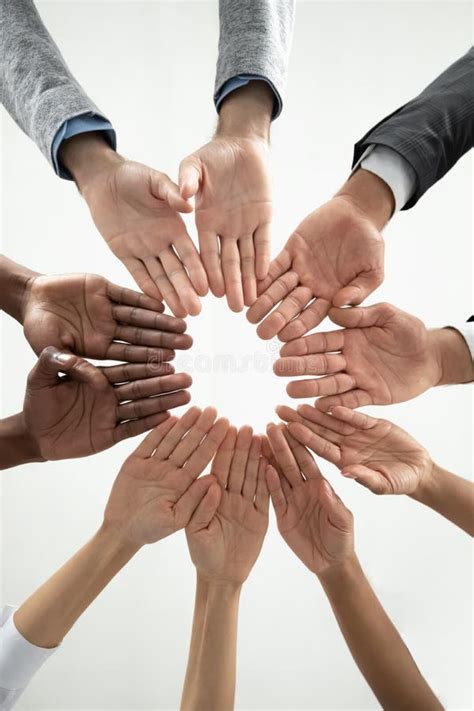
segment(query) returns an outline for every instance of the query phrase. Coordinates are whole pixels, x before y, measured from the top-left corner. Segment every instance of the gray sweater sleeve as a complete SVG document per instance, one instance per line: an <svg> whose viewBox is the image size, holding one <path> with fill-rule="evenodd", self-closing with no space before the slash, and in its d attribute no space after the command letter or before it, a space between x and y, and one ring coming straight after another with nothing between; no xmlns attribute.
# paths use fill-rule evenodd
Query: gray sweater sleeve
<svg viewBox="0 0 474 711"><path fill-rule="evenodd" d="M293 29L295 0L219 0L219 14L220 26L219 47L214 96L218 96L223 86L228 80L241 74L257 75L266 79L270 84L281 101L285 83Z"/></svg>
<svg viewBox="0 0 474 711"><path fill-rule="evenodd" d="M51 149L53 140L58 130L65 121L84 114L94 114L102 118L106 118L88 97L70 72L57 46L42 22L32 0L0 0L1 9L0 22L1 52L0 71L0 88L1 102L18 125L38 146L48 161L52 163Z"/></svg>

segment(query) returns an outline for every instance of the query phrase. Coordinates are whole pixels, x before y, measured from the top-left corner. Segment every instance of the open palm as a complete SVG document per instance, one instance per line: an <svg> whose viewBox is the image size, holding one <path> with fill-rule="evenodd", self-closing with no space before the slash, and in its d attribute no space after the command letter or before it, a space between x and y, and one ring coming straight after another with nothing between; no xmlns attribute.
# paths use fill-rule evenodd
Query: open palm
<svg viewBox="0 0 474 711"><path fill-rule="evenodd" d="M235 311L241 311L244 305L251 305L257 296L256 279L267 275L270 251L270 224L272 216L272 196L267 164L268 150L266 142L257 139L217 137L181 162L179 182L182 196L188 198L195 195L195 219L199 238L200 252L213 294L219 297L226 295L230 308Z"/></svg>
<svg viewBox="0 0 474 711"><path fill-rule="evenodd" d="M356 479L377 494L409 494L415 491L423 477L429 470L431 460L427 451L406 432L387 420L373 418L341 406L334 406L331 417L309 406L301 406L297 412L286 407L279 407L276 412L289 423L289 431L298 441L337 466L345 476Z"/></svg>
<svg viewBox="0 0 474 711"><path fill-rule="evenodd" d="M418 395L439 382L441 375L441 367L437 353L433 345L432 334L419 319L388 304L382 303L365 308L330 309L330 317L336 324L346 327L338 331L312 334L284 345L281 351L281 358L274 364L275 372L281 376L304 375L318 375L318 378L291 382L287 388L291 397L319 397L316 406L323 411L335 405L342 405L353 408L371 404L382 405L406 401Z"/></svg>
<svg viewBox="0 0 474 711"><path fill-rule="evenodd" d="M360 304L383 281L384 267L383 263L384 243L379 232L365 215L354 207L344 197L335 197L305 218L290 237L284 248L271 264L268 275L259 285L259 297L246 315L251 322L260 324L257 330L260 337L269 339L277 335L282 341L289 341L302 336L323 320L332 304L341 306L350 303Z"/></svg>
<svg viewBox="0 0 474 711"><path fill-rule="evenodd" d="M211 472L217 479L221 487L221 498L216 512L210 521L202 521L198 511L186 530L189 549L192 560L200 574L208 579L239 583L243 583L247 578L259 555L268 526L268 493L265 481L265 462L260 456L261 440L257 437L252 437L252 430L246 426L237 434L235 428L230 429L215 458Z"/></svg>
<svg viewBox="0 0 474 711"><path fill-rule="evenodd" d="M174 348L190 348L193 339L184 333L186 326L185 321L163 314L163 304L143 294L112 284L101 276L89 274L71 274L56 276L39 276L32 281L24 309L24 330L26 338L37 354L50 345L90 358L143 362L170 360L174 355Z"/></svg>

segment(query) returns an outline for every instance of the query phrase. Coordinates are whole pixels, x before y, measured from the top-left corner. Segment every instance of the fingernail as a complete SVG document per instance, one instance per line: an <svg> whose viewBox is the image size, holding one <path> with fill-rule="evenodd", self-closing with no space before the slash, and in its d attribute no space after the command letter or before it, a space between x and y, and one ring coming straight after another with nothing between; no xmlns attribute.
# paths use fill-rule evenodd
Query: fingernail
<svg viewBox="0 0 474 711"><path fill-rule="evenodd" d="M55 356L54 355L55 359L61 363L66 363L70 361L70 360L73 356L69 354L58 352Z"/></svg>
<svg viewBox="0 0 474 711"><path fill-rule="evenodd" d="M357 479L357 475L351 474L352 473L341 472L344 477L356 480Z"/></svg>
<svg viewBox="0 0 474 711"><path fill-rule="evenodd" d="M327 414L332 415L333 413L333 408L332 406L328 408L327 413Z"/></svg>

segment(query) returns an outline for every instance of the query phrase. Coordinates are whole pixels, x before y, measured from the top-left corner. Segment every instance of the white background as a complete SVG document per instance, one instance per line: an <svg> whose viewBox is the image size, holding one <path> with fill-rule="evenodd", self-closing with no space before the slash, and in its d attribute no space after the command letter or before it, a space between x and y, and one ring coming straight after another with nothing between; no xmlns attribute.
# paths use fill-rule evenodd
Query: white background
<svg viewBox="0 0 474 711"><path fill-rule="evenodd" d="M299 221L340 187L350 168L353 144L374 123L413 96L470 46L471 18L468 2L298 2L285 108L272 133L275 194L274 255ZM116 126L121 152L176 176L179 160L211 137L215 120L212 97L218 33L217 6L212 2L39 2L40 12L78 79ZM174 709L178 707L192 619L194 575L182 534L141 552L87 612L31 686L19 706L25 709ZM468 536L408 498L376 498L323 462L321 467L355 515L357 550L371 581L428 680L449 709L471 709L471 562ZM281 541L272 522L263 552L243 592L240 615L237 702L238 709L377 709L377 704L349 655L319 584ZM122 462L138 442L131 440L90 459L27 466L3 472L3 602L18 604L90 537L100 522L105 499ZM371 302L387 300L437 326L464 320L469 316L471 272L471 164L467 156L411 210L396 217L386 231L386 280ZM3 253L42 272L92 271L132 287L129 275L96 232L73 184L57 179L43 157L7 116L3 120ZM439 388L407 404L374 410L398 423L426 445L440 465L470 477L470 386ZM233 374L201 372L204 361L188 361L183 362L194 375L193 402L201 406L214 404L237 425L249 423L262 432L277 403L287 402L285 382L273 376L270 369ZM207 296L201 316L190 320L189 329L195 340L193 355L254 354L268 360L272 354L242 315L232 314L223 303ZM17 323L3 317L3 417L21 409L25 379L35 360Z"/></svg>

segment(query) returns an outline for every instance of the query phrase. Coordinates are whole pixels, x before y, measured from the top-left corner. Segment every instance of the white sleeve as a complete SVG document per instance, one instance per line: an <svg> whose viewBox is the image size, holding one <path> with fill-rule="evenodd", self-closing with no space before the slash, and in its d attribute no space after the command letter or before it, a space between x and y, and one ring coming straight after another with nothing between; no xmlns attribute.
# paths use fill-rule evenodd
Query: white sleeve
<svg viewBox="0 0 474 711"><path fill-rule="evenodd" d="M395 204L395 212L401 210L408 201L414 192L416 187L416 174L412 167L405 158L394 150L386 146L377 144L369 146L354 167L352 173L360 167L380 177L390 188L394 196Z"/></svg>
<svg viewBox="0 0 474 711"><path fill-rule="evenodd" d="M462 334L469 348L471 356L474 361L474 322L470 322L461 323L453 324L449 325L449 328L453 328Z"/></svg>
<svg viewBox="0 0 474 711"><path fill-rule="evenodd" d="M0 618L0 711L10 711L14 706L34 675L46 660L55 652L57 648L47 649L35 646L26 640L18 631L14 622L13 615L17 608L6 606L2 611Z"/></svg>

